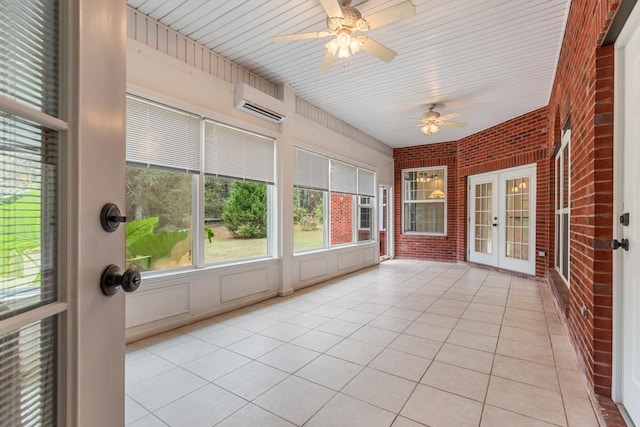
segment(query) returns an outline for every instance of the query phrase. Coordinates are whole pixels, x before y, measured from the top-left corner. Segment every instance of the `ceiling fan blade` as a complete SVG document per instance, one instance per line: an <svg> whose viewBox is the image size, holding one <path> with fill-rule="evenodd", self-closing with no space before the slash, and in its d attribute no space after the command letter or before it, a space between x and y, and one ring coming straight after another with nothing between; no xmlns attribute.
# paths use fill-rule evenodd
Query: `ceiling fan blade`
<svg viewBox="0 0 640 427"><path fill-rule="evenodd" d="M450 127L454 127L463 128L467 126L467 123L461 122L454 122L447 121L440 123L439 126Z"/></svg>
<svg viewBox="0 0 640 427"><path fill-rule="evenodd" d="M326 13L328 17L332 18L334 17L343 18L344 16L338 0L319 0Z"/></svg>
<svg viewBox="0 0 640 427"><path fill-rule="evenodd" d="M336 58L336 54L331 52L332 51L327 50L327 52L321 64L319 71L322 72L327 72L331 69Z"/></svg>
<svg viewBox="0 0 640 427"><path fill-rule="evenodd" d="M363 43L361 47L364 51L386 62L393 60L397 54L396 52L389 48L369 38L367 38Z"/></svg>
<svg viewBox="0 0 640 427"><path fill-rule="evenodd" d="M440 116L439 119L444 121L460 117L461 115L460 113L456 112Z"/></svg>
<svg viewBox="0 0 640 427"><path fill-rule="evenodd" d="M365 20L369 25L370 29L376 28L407 18L414 16L416 13L416 6L409 0L402 1L403 2L380 11L366 17Z"/></svg>
<svg viewBox="0 0 640 427"><path fill-rule="evenodd" d="M274 42L281 42L298 40L305 39L321 38L329 36L331 33L324 31L319 31L317 32L301 33L285 35L277 35L272 37Z"/></svg>

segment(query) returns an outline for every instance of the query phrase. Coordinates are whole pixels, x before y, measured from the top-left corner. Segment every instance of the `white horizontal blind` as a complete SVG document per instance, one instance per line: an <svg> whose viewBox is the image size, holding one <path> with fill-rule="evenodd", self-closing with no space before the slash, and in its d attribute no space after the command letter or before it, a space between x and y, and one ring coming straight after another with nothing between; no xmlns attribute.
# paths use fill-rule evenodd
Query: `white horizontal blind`
<svg viewBox="0 0 640 427"><path fill-rule="evenodd" d="M145 165L165 167L193 172L199 171L200 164L200 117L150 101L127 95L126 106L126 161Z"/></svg>
<svg viewBox="0 0 640 427"><path fill-rule="evenodd" d="M56 425L56 370L57 324L56 317L50 317L0 336L0 382L2 386L0 393L0 426L51 426Z"/></svg>
<svg viewBox="0 0 640 427"><path fill-rule="evenodd" d="M59 131L67 126L59 117L59 53L62 49L59 34L59 5L63 3L57 0L15 0L0 2L0 127L0 325L10 331L0 336L0 426L56 426L57 400L57 319L32 309L55 302L58 297L57 277L58 217L58 171ZM10 318L24 312L36 320L32 324L16 329ZM57 123L54 130L46 124ZM11 115L6 111L23 111Z"/></svg>
<svg viewBox="0 0 640 427"><path fill-rule="evenodd" d="M55 276L57 207L56 196L57 181L56 172L58 145L58 133L37 124L0 112L0 197L0 319L35 306L55 301L57 292Z"/></svg>
<svg viewBox="0 0 640 427"><path fill-rule="evenodd" d="M315 190L325 191L329 191L329 158L316 154L296 147L294 153L294 186L304 188Z"/></svg>
<svg viewBox="0 0 640 427"><path fill-rule="evenodd" d="M357 167L335 160L331 160L331 191L335 192L351 194L357 194Z"/></svg>
<svg viewBox="0 0 640 427"><path fill-rule="evenodd" d="M275 183L275 145L273 139L252 133L233 127L208 120L205 120L205 172L213 175L271 184Z"/></svg>
<svg viewBox="0 0 640 427"><path fill-rule="evenodd" d="M361 195L371 196L375 196L375 186L374 173L365 169L358 168L358 194Z"/></svg>
<svg viewBox="0 0 640 427"><path fill-rule="evenodd" d="M0 15L3 21L0 25L0 74L0 94L8 98L52 116L58 117L58 42L57 1L49 0L25 0L21 1L0 1Z"/></svg>

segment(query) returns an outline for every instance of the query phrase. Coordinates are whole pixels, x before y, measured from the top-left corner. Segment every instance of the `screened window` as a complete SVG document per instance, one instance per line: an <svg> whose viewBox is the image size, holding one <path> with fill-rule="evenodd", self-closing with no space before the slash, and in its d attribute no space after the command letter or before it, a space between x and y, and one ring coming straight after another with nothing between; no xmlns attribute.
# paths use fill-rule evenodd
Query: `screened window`
<svg viewBox="0 0 640 427"><path fill-rule="evenodd" d="M569 265L570 261L569 254L570 206L570 129L566 129L563 133L561 147L555 159L555 234L555 265L556 269L568 285L569 283Z"/></svg>
<svg viewBox="0 0 640 427"><path fill-rule="evenodd" d="M403 233L418 233L444 235L446 231L446 194L447 190L446 173L446 168L421 168L421 169L402 170L403 181L402 185L403 197Z"/></svg>
<svg viewBox="0 0 640 427"><path fill-rule="evenodd" d="M324 248L335 246L371 241L373 234L375 195L375 173L365 169L295 147L294 198L294 252Z"/></svg>
<svg viewBox="0 0 640 427"><path fill-rule="evenodd" d="M129 95L127 101L127 216L134 219L127 224L127 263L141 270L161 270L190 266L200 267L206 264L233 260L268 256L269 209L272 189L274 185L274 140L270 138L210 120L200 116L141 98Z"/></svg>

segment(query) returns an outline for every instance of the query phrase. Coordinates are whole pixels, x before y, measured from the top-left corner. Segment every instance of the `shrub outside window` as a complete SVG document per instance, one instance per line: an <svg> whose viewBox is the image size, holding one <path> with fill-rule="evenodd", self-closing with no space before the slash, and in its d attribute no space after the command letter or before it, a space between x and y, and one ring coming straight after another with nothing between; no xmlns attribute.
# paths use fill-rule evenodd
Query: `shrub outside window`
<svg viewBox="0 0 640 427"><path fill-rule="evenodd" d="M403 233L446 235L446 200L447 186L446 167L402 170L403 212Z"/></svg>

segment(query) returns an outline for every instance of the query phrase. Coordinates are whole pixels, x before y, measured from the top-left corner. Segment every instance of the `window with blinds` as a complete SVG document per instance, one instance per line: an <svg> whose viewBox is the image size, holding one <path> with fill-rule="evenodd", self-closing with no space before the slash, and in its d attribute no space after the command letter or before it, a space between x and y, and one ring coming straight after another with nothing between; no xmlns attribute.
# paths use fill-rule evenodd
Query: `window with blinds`
<svg viewBox="0 0 640 427"><path fill-rule="evenodd" d="M200 120L198 116L143 99L128 95L126 101L126 158L128 162L143 165L149 167L156 166L191 172L200 171Z"/></svg>
<svg viewBox="0 0 640 427"><path fill-rule="evenodd" d="M269 193L275 182L275 140L271 138L211 120L205 117L128 94L126 115L127 161L127 216L135 219L127 227L127 265L142 270L164 270L191 266L200 267L209 263L268 256ZM200 227L194 227L195 218L201 218Z"/></svg>
<svg viewBox="0 0 640 427"><path fill-rule="evenodd" d="M299 148L294 146L294 252L322 249L330 246L350 244L356 242L368 242L374 238L373 225L375 198L375 172L362 168Z"/></svg>
<svg viewBox="0 0 640 427"><path fill-rule="evenodd" d="M275 183L275 170L274 165L275 147L273 139L213 121L205 120L205 172L210 175L271 184Z"/></svg>
<svg viewBox="0 0 640 427"><path fill-rule="evenodd" d="M0 96L0 330L0 426L25 426L56 425L57 408L56 404L58 329L57 316L41 315L33 309L58 301L57 275L58 161L59 132L66 130L66 123L60 120L58 55L60 42L58 24L59 0L10 0L0 2ZM64 310L57 307L50 312Z"/></svg>

